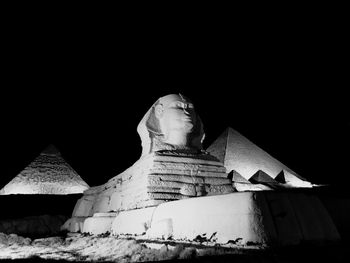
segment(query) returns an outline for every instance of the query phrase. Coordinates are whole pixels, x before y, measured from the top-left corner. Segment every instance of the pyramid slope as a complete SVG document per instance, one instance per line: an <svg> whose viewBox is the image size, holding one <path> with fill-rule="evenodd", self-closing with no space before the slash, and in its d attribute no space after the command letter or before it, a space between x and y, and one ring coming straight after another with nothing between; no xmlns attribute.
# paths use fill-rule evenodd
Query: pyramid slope
<svg viewBox="0 0 350 263"><path fill-rule="evenodd" d="M229 127L208 147L207 151L216 157L222 162L223 162L228 172L234 170L247 179L254 175L257 171L262 170L273 178L274 178L283 170L287 171L301 180L306 181L306 180L298 175L293 171L273 157L235 130Z"/></svg>
<svg viewBox="0 0 350 263"><path fill-rule="evenodd" d="M253 183L248 180L234 170L233 170L229 173L229 177L232 176L232 183L236 191L240 192L247 191L265 191L272 190L274 189L266 185L258 183Z"/></svg>
<svg viewBox="0 0 350 263"><path fill-rule="evenodd" d="M285 170L283 170L277 175L278 176L274 179L280 183L289 185L295 187L312 187L312 185L311 183L301 179L293 174Z"/></svg>
<svg viewBox="0 0 350 263"><path fill-rule="evenodd" d="M250 182L255 183L266 183L277 184L279 183L275 180L273 178L263 171L259 170L249 179Z"/></svg>
<svg viewBox="0 0 350 263"><path fill-rule="evenodd" d="M247 184L251 184L251 182L249 181L237 172L234 170L232 170L229 174L229 179L231 175L232 176L231 180L233 181L231 182L242 183Z"/></svg>
<svg viewBox="0 0 350 263"><path fill-rule="evenodd" d="M212 155L219 159L219 161L225 164L226 153L228 142L228 140L230 129L228 128L207 148L207 151ZM236 169L229 169L231 170L227 170L227 172L231 172L229 171L234 170Z"/></svg>
<svg viewBox="0 0 350 263"><path fill-rule="evenodd" d="M278 189L282 189L285 188L285 187L270 176L263 171L260 170L252 176L249 180L252 184L257 185L262 185L269 188L274 190Z"/></svg>
<svg viewBox="0 0 350 263"><path fill-rule="evenodd" d="M32 162L12 180L0 191L0 194L6 195L11 194L70 194L81 193L90 187L85 182L74 170L61 156L60 152L52 145L50 145Z"/></svg>

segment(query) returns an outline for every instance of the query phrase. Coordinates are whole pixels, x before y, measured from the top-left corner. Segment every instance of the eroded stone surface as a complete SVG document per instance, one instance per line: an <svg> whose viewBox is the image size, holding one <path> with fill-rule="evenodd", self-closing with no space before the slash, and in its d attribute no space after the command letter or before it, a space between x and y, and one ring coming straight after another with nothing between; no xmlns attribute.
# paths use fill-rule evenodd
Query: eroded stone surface
<svg viewBox="0 0 350 263"><path fill-rule="evenodd" d="M242 244L254 243L264 245L274 244L283 245L297 245L302 242L321 243L340 240L340 236L328 212L316 196L299 193L252 192L236 193L209 197L195 198L161 204L154 210L150 227L147 232L147 236L161 239L171 238L175 240L196 240L199 236L204 240L214 240L218 243L236 242Z"/></svg>
<svg viewBox="0 0 350 263"><path fill-rule="evenodd" d="M97 187L93 187L85 192L83 197L78 201L74 211L73 216L90 216L94 213L100 212L121 211L157 205L164 201L173 200L179 200L191 197L222 194L233 193L233 188L230 180L225 172L225 168L212 156L205 154L182 154L165 151L161 152L154 152L143 157L132 166L124 172L113 178L103 185Z"/></svg>
<svg viewBox="0 0 350 263"><path fill-rule="evenodd" d="M132 166L103 185L91 188L84 192L84 196L78 201L72 216L90 216L95 213L104 212L122 211L148 207L158 205L163 202L201 196L226 194L234 191L231 180L227 178L226 169L218 159L203 150L202 143L204 136L203 125L192 104L185 96L172 94L161 98L153 105L140 122L137 129L141 139L143 149L141 158Z"/></svg>
<svg viewBox="0 0 350 263"><path fill-rule="evenodd" d="M118 212L120 213L101 213L88 218L87 225L84 221L83 231L93 234L100 234L109 232L115 235L131 235L146 239L152 239L186 241L194 241L199 240L221 244L229 243L242 245L255 244L264 246L275 245L297 245L303 242L320 243L339 241L340 236L329 214L318 198L311 194L274 192L266 191L262 192L249 192L192 198L163 203L156 207L152 207ZM111 224L112 217L115 218Z"/></svg>
<svg viewBox="0 0 350 263"><path fill-rule="evenodd" d="M115 218L115 217L114 213L110 216L102 216L94 217L96 216L86 218L83 224L83 228L82 232L97 235L106 233L111 231L112 224Z"/></svg>
<svg viewBox="0 0 350 263"><path fill-rule="evenodd" d="M0 194L68 194L81 193L89 187L70 165L62 158L60 152L53 146L51 145L46 149L31 163L1 190Z"/></svg>
<svg viewBox="0 0 350 263"><path fill-rule="evenodd" d="M204 139L204 134L203 125L199 116L195 111L194 106L190 100L181 94L171 94L158 99L147 112L142 119L137 128L139 134L142 142L142 155L145 155L155 151L166 150L202 150L202 142Z"/></svg>

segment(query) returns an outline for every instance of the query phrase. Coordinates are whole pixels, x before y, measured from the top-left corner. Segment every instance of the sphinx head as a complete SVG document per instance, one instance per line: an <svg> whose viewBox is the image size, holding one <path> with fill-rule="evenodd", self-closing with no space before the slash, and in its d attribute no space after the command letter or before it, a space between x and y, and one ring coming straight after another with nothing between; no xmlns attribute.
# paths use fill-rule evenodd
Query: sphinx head
<svg viewBox="0 0 350 263"><path fill-rule="evenodd" d="M143 118L138 127L138 132L142 141L143 155L154 151L165 150L188 149L194 149L201 150L204 137L203 126L199 116L196 114L193 103L187 98L180 94L170 94L157 100Z"/></svg>

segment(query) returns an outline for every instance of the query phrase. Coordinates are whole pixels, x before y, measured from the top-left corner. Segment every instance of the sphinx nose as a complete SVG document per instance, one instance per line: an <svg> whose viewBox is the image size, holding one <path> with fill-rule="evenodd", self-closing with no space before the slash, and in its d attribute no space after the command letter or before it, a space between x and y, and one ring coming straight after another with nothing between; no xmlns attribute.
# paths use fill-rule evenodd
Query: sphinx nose
<svg viewBox="0 0 350 263"><path fill-rule="evenodd" d="M188 108L186 104L183 108L184 113L189 114Z"/></svg>

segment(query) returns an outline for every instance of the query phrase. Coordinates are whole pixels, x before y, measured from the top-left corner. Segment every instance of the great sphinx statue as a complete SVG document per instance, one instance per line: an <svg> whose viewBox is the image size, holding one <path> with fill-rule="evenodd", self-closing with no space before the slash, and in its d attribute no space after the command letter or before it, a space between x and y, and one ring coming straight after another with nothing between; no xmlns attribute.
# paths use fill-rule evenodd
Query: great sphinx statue
<svg viewBox="0 0 350 263"><path fill-rule="evenodd" d="M171 94L158 99L147 112L139 123L137 130L142 142L142 155L130 168L110 179L107 183L86 190L75 206L72 216L60 229L72 232L81 232L93 234L111 233L113 235L138 235L147 238L182 240L198 240L198 237L214 239L217 244L227 244L233 240L240 240L241 244L280 244L295 245L302 241L327 239L335 241L339 240L339 235L326 210L315 196L304 193L260 191L235 192L223 163L203 149L204 131L202 122L190 100L182 95ZM277 216L284 213L283 218Z"/></svg>
<svg viewBox="0 0 350 263"><path fill-rule="evenodd" d="M164 202L202 196L226 194L234 191L231 180L227 178L226 170L222 163L215 157L204 151L202 145L205 135L202 122L195 110L193 103L187 98L180 94L172 94L159 98L147 112L139 123L137 130L142 142L142 155L132 166L103 185L91 188L84 192L84 196L77 203L72 216L91 216L97 213L116 212L159 205Z"/></svg>

